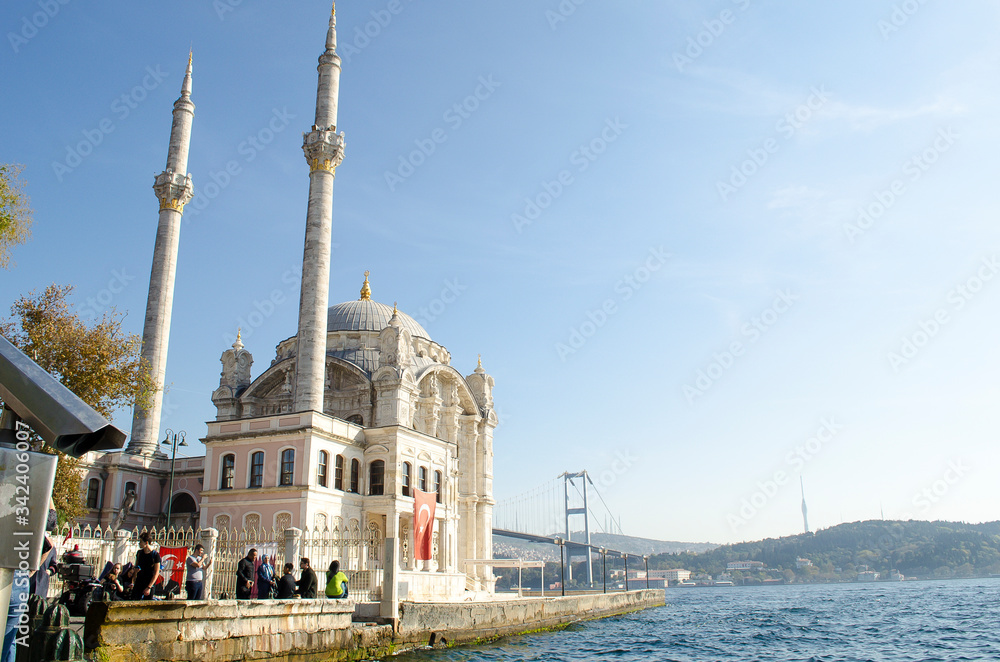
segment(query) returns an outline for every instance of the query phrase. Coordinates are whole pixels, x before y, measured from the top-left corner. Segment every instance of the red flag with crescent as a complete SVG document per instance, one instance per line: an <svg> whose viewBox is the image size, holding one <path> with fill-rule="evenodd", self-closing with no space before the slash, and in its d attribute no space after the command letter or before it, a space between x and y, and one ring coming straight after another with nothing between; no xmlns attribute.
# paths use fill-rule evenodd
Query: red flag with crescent
<svg viewBox="0 0 1000 662"><path fill-rule="evenodd" d="M436 504L436 493L427 493L415 488L414 509L415 560L432 560L432 541Z"/></svg>
<svg viewBox="0 0 1000 662"><path fill-rule="evenodd" d="M161 558L161 576L164 582L172 580L184 587L184 575L188 551L186 547L165 547L161 546L158 550Z"/></svg>

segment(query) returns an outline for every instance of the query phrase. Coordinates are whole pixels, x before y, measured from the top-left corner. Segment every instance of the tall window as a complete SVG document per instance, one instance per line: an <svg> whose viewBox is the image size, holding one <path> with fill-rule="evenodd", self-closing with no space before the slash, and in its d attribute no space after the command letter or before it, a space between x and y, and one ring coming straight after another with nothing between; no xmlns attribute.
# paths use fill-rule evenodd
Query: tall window
<svg viewBox="0 0 1000 662"><path fill-rule="evenodd" d="M434 471L434 490L436 494L436 503L442 503L442 495L441 491L442 485L442 471Z"/></svg>
<svg viewBox="0 0 1000 662"><path fill-rule="evenodd" d="M125 482L124 495L126 496L131 493L138 496L137 485L135 482ZM137 505L133 507L134 511L138 509Z"/></svg>
<svg viewBox="0 0 1000 662"><path fill-rule="evenodd" d="M263 485L264 455L264 451L259 451L252 454L251 458L250 475L249 488L261 488Z"/></svg>
<svg viewBox="0 0 1000 662"><path fill-rule="evenodd" d="M411 496L411 473L412 469L410 463L404 461L403 465L402 476L401 483L402 481L402 496Z"/></svg>
<svg viewBox="0 0 1000 662"><path fill-rule="evenodd" d="M382 460L376 460L371 463L369 467L369 495L384 495L384 484L385 462Z"/></svg>
<svg viewBox="0 0 1000 662"><path fill-rule="evenodd" d="M328 483L328 453L325 451L320 451L319 455L318 470L318 484L323 487L327 487Z"/></svg>
<svg viewBox="0 0 1000 662"><path fill-rule="evenodd" d="M294 459L295 453L294 449L285 449L281 455L280 480L279 485L284 486L289 486L293 484L294 474Z"/></svg>
<svg viewBox="0 0 1000 662"><path fill-rule="evenodd" d="M231 454L226 454L222 460L222 471L221 476L220 489L225 490L234 488L235 470L235 455Z"/></svg>
<svg viewBox="0 0 1000 662"><path fill-rule="evenodd" d="M344 490L344 478L345 460L343 455L337 455L335 459L335 471L334 488L338 490Z"/></svg>
<svg viewBox="0 0 1000 662"><path fill-rule="evenodd" d="M421 466L418 473L419 479L419 489L424 492L428 492L427 477L427 471L426 467Z"/></svg>
<svg viewBox="0 0 1000 662"><path fill-rule="evenodd" d="M91 478L88 483L87 498L87 508L99 508L101 481L97 478Z"/></svg>
<svg viewBox="0 0 1000 662"><path fill-rule="evenodd" d="M350 482L350 492L355 493L360 493L360 462L356 459L352 459L351 465Z"/></svg>

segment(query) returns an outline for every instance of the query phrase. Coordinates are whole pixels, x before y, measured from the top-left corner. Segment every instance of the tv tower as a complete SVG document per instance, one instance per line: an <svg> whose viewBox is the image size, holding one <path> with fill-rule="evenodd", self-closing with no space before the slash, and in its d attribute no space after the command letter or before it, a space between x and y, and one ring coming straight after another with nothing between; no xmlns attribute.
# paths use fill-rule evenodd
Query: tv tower
<svg viewBox="0 0 1000 662"><path fill-rule="evenodd" d="M804 486L802 477L800 475L800 485L802 496L801 508L803 517L803 521L804 529L805 533L810 533L810 530L808 522L807 507L804 495Z"/></svg>

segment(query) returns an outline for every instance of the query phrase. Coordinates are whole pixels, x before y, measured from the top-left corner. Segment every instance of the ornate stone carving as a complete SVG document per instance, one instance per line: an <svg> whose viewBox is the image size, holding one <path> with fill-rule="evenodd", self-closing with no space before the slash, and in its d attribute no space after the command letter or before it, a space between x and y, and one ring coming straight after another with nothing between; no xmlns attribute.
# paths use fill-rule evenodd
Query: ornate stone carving
<svg viewBox="0 0 1000 662"><path fill-rule="evenodd" d="M193 198L193 183L190 175L178 174L168 169L156 177L153 187L155 193L160 202L160 210L171 209L182 213L184 206Z"/></svg>
<svg viewBox="0 0 1000 662"><path fill-rule="evenodd" d="M342 163L345 153L345 140L343 132L339 134L332 130L324 130L314 127L313 131L304 134L303 150L307 161L310 166L310 172L315 172L319 170L334 173L336 168Z"/></svg>

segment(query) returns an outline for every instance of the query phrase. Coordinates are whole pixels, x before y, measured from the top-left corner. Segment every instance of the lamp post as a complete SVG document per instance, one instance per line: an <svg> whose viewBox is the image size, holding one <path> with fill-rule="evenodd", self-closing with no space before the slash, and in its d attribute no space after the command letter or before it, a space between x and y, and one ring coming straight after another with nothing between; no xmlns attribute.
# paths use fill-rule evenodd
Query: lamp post
<svg viewBox="0 0 1000 662"><path fill-rule="evenodd" d="M162 445L172 446L171 465L171 471L168 491L167 504L167 514L165 531L169 531L171 519L173 483L174 479L176 455L178 446L186 447L186 431L181 431L175 434L172 430L167 429Z"/></svg>
<svg viewBox="0 0 1000 662"><path fill-rule="evenodd" d="M643 555L643 558L645 566L646 589L649 589L649 580L648 559L648 555Z"/></svg>
<svg viewBox="0 0 1000 662"><path fill-rule="evenodd" d="M623 552L622 556L624 560L625 582L625 590L627 593L629 589L628 580L628 566L627 568L628 554Z"/></svg>
<svg viewBox="0 0 1000 662"><path fill-rule="evenodd" d="M563 548L563 540L557 536L554 540L560 549L560 581L561 595L565 597L565 568Z"/></svg>
<svg viewBox="0 0 1000 662"><path fill-rule="evenodd" d="M602 564L603 586L603 593L607 593L607 585L606 562L606 556L607 550L603 547L599 550L602 556Z"/></svg>

